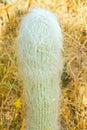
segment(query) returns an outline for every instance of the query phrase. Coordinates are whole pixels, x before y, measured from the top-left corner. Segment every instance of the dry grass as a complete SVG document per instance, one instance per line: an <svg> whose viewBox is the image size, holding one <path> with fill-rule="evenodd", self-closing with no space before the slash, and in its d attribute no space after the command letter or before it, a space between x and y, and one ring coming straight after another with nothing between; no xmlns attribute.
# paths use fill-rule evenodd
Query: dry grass
<svg viewBox="0 0 87 130"><path fill-rule="evenodd" d="M60 21L63 32L64 38L64 50L65 64L64 71L62 77L62 89L61 108L60 115L61 119L60 119L62 126L62 130L87 130L87 12L87 1L81 0L34 0L30 1L18 0L18 2L12 4L8 4L4 5L3 3L0 3L0 57L0 130L23 130L23 125L24 107L23 103L24 101L23 88L21 82L18 77L15 53L15 37L17 36L18 28L18 24L19 26L21 16L26 13L28 8L36 6L39 6L52 9L58 16L58 17Z"/></svg>

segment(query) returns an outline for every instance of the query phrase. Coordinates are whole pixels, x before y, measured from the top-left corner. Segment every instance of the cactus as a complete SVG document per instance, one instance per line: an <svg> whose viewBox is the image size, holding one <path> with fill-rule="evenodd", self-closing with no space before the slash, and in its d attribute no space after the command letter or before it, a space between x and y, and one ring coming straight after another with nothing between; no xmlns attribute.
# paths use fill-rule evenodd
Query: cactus
<svg viewBox="0 0 87 130"><path fill-rule="evenodd" d="M27 106L25 121L25 130L59 130L58 117L59 113L58 112L59 104L58 106L58 101L61 93L59 83L60 83L60 79L63 66L63 61L62 54L61 49L62 51L63 41L62 36L61 29L57 20L57 16L55 14L48 10L43 8L38 7L36 8L32 8L28 14L26 15L22 21L17 39L17 51L18 67L19 73L23 82L25 93L25 98Z"/></svg>

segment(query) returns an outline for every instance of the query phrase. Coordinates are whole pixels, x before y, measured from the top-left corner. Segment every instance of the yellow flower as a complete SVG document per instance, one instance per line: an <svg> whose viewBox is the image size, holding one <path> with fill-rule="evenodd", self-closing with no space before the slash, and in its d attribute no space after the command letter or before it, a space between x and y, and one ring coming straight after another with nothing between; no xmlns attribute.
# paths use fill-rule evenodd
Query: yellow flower
<svg viewBox="0 0 87 130"><path fill-rule="evenodd" d="M22 104L20 99L17 99L14 103L15 107L17 108L21 108Z"/></svg>

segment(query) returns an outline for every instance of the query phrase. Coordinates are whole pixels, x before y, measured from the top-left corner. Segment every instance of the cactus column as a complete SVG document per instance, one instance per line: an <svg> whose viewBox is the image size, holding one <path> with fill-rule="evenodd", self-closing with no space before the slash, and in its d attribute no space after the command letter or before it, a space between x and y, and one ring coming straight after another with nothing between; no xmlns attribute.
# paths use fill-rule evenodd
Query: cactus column
<svg viewBox="0 0 87 130"><path fill-rule="evenodd" d="M62 48L62 36L61 31L56 15L51 12L51 11L41 8L34 8L30 10L30 11L24 18L22 22L17 40L17 49L18 67L20 76L23 81L25 93L25 97L27 106L25 121L25 130L58 130L60 129L58 123L58 106L59 108L58 102L60 94L60 88L59 84L63 65L62 54L61 52Z"/></svg>

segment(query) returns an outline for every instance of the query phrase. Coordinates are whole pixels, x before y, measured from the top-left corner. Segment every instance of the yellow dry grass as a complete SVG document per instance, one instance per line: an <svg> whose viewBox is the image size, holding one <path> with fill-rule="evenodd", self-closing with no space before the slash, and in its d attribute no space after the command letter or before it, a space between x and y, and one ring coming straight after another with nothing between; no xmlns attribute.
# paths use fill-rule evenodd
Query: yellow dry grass
<svg viewBox="0 0 87 130"><path fill-rule="evenodd" d="M64 39L64 56L65 62L64 71L62 77L62 93L61 102L60 117L60 121L62 126L62 130L87 130L87 0L25 0L12 0L13 2L14 3L8 2L11 0L7 0L8 4L6 4L0 3L0 130L23 130L24 128L23 118L24 116L24 103L23 87L17 73L17 69L15 51L15 38L17 35L19 26L21 19L22 16L27 13L28 9L32 7L39 6L51 9L53 11L57 14L60 22L63 33Z"/></svg>

